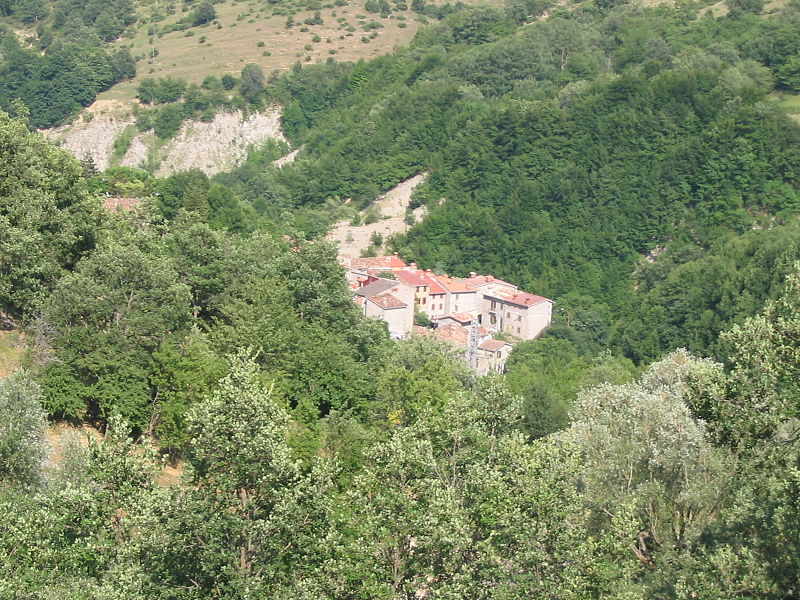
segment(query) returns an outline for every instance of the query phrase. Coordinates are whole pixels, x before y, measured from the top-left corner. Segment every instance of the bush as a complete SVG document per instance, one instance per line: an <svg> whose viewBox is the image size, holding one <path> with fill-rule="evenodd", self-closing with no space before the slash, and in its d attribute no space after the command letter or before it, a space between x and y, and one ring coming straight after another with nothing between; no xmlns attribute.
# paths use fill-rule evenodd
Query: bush
<svg viewBox="0 0 800 600"><path fill-rule="evenodd" d="M159 138L168 139L174 136L180 129L184 116L183 107L178 104L172 104L163 107L157 110L152 122L154 132Z"/></svg>
<svg viewBox="0 0 800 600"><path fill-rule="evenodd" d="M364 225L369 225L375 223L381 219L381 215L375 207L370 207L365 213L363 221Z"/></svg>
<svg viewBox="0 0 800 600"><path fill-rule="evenodd" d="M209 0L205 0L197 8L192 17L192 21L193 25L197 26L205 24L215 19L216 15L214 7Z"/></svg>
<svg viewBox="0 0 800 600"><path fill-rule="evenodd" d="M221 77L221 81L222 85L225 90L231 90L235 86L237 81L235 77L229 74L226 74Z"/></svg>
<svg viewBox="0 0 800 600"><path fill-rule="evenodd" d="M265 78L261 69L257 64L248 64L243 68L241 76L240 91L241 95L252 103L264 89L266 82Z"/></svg>
<svg viewBox="0 0 800 600"><path fill-rule="evenodd" d="M321 12L316 10L313 17L305 19L304 22L307 25L320 25L325 24L321 16Z"/></svg>
<svg viewBox="0 0 800 600"><path fill-rule="evenodd" d="M47 424L46 414L41 405L41 388L24 372L20 372L0 380L0 482L27 485L34 485L39 477L39 470L47 454L44 436Z"/></svg>

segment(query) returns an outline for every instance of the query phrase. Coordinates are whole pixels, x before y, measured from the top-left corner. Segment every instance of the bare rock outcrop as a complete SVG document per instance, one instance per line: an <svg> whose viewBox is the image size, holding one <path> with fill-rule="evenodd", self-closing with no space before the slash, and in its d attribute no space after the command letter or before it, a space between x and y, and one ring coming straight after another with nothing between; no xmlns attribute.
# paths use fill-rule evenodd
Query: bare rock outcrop
<svg viewBox="0 0 800 600"><path fill-rule="evenodd" d="M77 120L73 123L58 128L42 131L45 136L60 143L62 147L69 151L79 159L90 156L99 170L104 170L110 166L110 159L112 155L114 142L126 127L135 123L133 116L109 115L95 116L87 121Z"/></svg>
<svg viewBox="0 0 800 600"><path fill-rule="evenodd" d="M176 137L160 145L151 133L136 133L127 145L124 155L116 165L136 167L155 166L155 175L163 177L179 171L197 168L209 175L234 168L244 161L249 150L262 144L270 138L286 142L280 127L280 107L274 106L264 111L244 115L241 111L217 113L211 122L185 121ZM135 124L135 118L121 106L88 109L85 114L91 116L61 127L43 132L49 138L55 140L79 159L90 156L100 171L111 166L115 142L126 128Z"/></svg>
<svg viewBox="0 0 800 600"><path fill-rule="evenodd" d="M231 113L217 113L213 121L208 123L190 121L183 124L181 130L169 144L169 147L156 172L157 176L165 176L174 172L197 168L210 175L233 168L244 161L250 148L261 145L269 138L286 141L280 129L280 109L275 106L264 112L252 113L246 117L239 111Z"/></svg>

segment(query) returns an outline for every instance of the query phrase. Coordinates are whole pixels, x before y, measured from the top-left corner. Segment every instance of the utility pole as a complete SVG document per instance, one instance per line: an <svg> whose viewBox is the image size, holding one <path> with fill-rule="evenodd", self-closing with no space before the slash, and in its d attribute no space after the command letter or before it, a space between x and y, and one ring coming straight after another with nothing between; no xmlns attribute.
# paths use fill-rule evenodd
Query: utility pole
<svg viewBox="0 0 800 600"><path fill-rule="evenodd" d="M152 66L155 72L155 66L156 50L155 46L156 34L156 19L158 12L158 0L155 0L154 4L154 8L152 14L152 25L151 46L151 56Z"/></svg>
<svg viewBox="0 0 800 600"><path fill-rule="evenodd" d="M470 324L468 345L467 346L467 360L471 368L475 369L477 365L477 339L478 341L476 320L473 318Z"/></svg>

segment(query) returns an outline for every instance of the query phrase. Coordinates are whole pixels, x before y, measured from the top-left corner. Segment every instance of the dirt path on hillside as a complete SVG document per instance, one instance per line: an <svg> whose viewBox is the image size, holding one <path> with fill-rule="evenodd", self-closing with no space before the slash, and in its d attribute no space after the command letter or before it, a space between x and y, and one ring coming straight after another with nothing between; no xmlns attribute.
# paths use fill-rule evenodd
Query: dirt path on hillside
<svg viewBox="0 0 800 600"><path fill-rule="evenodd" d="M326 237L330 241L339 243L339 257L359 257L371 244L371 238L374 233L382 234L384 242L393 234L406 232L410 227L405 221L405 213L411 199L412 192L419 184L423 182L427 174L423 172L401 183L377 199L361 213L362 217L370 210L377 210L381 217L378 221L367 225L354 226L348 221L341 221L336 224ZM419 207L413 211L416 222L423 219L426 213L426 207Z"/></svg>

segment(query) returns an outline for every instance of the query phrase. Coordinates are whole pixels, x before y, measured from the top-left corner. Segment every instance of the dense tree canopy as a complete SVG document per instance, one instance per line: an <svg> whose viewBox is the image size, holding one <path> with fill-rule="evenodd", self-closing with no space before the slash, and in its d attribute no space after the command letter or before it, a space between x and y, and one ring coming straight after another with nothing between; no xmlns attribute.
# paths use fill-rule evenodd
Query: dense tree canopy
<svg viewBox="0 0 800 600"><path fill-rule="evenodd" d="M0 116L0 318L24 328L27 368L0 381L0 597L172 600L270 598L327 599L669 599L676 598L788 600L799 590L800 248L798 244L798 130L770 93L792 87L800 16L795 2L766 17L757 2L731 2L727 17L699 16L695 7L655 8L605 1L552 10L547 19L533 20L548 4L516 1L506 8L433 7L417 0L411 10L446 18L421 30L411 47L372 61L301 66L269 80L245 66L239 90L257 105L264 98L283 101L285 133L304 148L291 166L271 166L288 148L275 142L253 152L240 170L211 178L196 170L158 179L138 169L116 168L96 175L31 131L23 117ZM427 219L391 242L407 257L441 270L490 272L557 299L554 324L537 340L516 343L505 372L479 377L466 366L462 352L420 337L390 342L386 326L357 309L332 245L309 239L399 181L424 170L429 174L412 203L428 205ZM107 40L132 17L123 4L72 6L61 1L0 7L23 21L47 18L65 36L42 54L3 41L20 91L54 56L84 70L72 89L88 100L104 74L101 46L70 46L66 37L87 27ZM209 78L200 86L145 79L140 94L161 106L138 113L140 125L161 135L176 128L187 111L204 111L238 82ZM45 415L84 426L90 435L47 433L58 451L47 454ZM102 192L139 197L138 207L115 213L100 212ZM388 1L368 6L388 16Z"/></svg>
<svg viewBox="0 0 800 600"><path fill-rule="evenodd" d="M99 201L88 193L80 163L64 152L57 150L40 136L29 131L26 119L22 117L13 118L0 110L0 146L4 149L0 156L0 170L3 174L0 184L0 310L15 316L31 315L60 277L94 246L100 215Z"/></svg>

